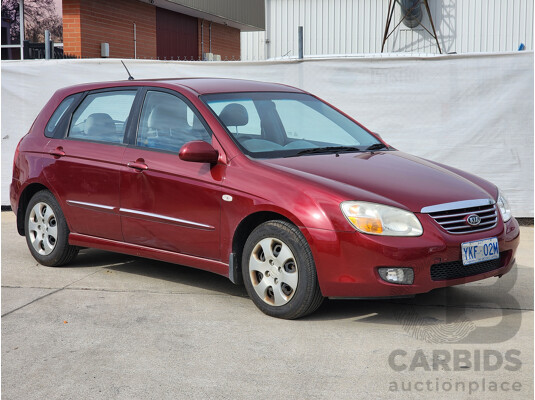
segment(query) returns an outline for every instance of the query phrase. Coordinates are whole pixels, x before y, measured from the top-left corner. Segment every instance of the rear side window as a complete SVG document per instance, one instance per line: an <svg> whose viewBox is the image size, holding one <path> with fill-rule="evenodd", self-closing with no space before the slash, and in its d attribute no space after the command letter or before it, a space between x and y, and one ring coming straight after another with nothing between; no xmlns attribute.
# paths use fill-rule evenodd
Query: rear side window
<svg viewBox="0 0 535 400"><path fill-rule="evenodd" d="M45 129L45 137L53 137L54 132L58 125L62 117L78 95L72 95L67 97L62 101L53 114L48 123Z"/></svg>
<svg viewBox="0 0 535 400"><path fill-rule="evenodd" d="M123 140L126 127L126 123L130 114L136 94L136 90L126 90L97 93L88 95L74 112L68 136L74 138L95 141L114 143L123 143Z"/></svg>

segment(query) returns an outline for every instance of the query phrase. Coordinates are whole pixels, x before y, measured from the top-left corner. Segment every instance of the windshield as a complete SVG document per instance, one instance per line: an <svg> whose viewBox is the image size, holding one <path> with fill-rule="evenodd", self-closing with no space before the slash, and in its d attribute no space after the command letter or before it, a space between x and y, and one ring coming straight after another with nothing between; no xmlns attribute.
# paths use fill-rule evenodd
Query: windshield
<svg viewBox="0 0 535 400"><path fill-rule="evenodd" d="M339 146L344 151L365 151L369 147L380 142L363 128L323 102L308 94L279 92L252 92L250 93L229 93L206 95L200 97L215 113L244 153L255 158L267 158L288 157L325 152L336 152Z"/></svg>

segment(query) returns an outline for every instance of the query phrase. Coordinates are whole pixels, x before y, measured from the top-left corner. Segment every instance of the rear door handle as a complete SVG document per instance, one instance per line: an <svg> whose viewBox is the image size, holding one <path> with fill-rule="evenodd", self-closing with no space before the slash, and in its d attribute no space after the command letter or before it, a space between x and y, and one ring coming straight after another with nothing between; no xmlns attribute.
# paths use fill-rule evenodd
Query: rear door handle
<svg viewBox="0 0 535 400"><path fill-rule="evenodd" d="M62 147L57 147L57 148L51 151L50 150L50 154L56 157L61 157L66 155L66 153L64 152Z"/></svg>
<svg viewBox="0 0 535 400"><path fill-rule="evenodd" d="M139 171L143 171L148 169L148 167L145 163L137 161L133 162L130 162L126 165L130 168L131 168L135 169Z"/></svg>

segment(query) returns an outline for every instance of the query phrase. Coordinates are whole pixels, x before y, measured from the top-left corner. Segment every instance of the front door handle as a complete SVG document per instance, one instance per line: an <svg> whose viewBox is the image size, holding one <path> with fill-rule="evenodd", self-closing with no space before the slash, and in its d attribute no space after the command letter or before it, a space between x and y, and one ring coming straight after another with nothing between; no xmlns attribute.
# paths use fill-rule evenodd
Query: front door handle
<svg viewBox="0 0 535 400"><path fill-rule="evenodd" d="M131 168L135 169L139 171L143 171L148 169L148 167L145 163L138 161L132 161L134 162L130 162L126 165L130 168Z"/></svg>
<svg viewBox="0 0 535 400"><path fill-rule="evenodd" d="M66 153L64 152L62 147L57 147L57 148L51 151L50 150L50 154L54 156L54 157L58 157L58 158L66 155Z"/></svg>

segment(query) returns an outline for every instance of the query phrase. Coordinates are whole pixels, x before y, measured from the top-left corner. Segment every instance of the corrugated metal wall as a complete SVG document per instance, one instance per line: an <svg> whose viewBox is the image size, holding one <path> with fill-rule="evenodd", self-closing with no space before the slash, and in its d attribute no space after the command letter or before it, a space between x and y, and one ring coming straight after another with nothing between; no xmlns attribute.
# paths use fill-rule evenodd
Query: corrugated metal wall
<svg viewBox="0 0 535 400"><path fill-rule="evenodd" d="M380 53L388 5L388 0L266 0L266 32L249 32L241 34L241 54L243 60L256 60L268 58L294 57L298 55L297 29L301 24L304 28L304 55ZM428 0L443 53L495 52L516 51L522 42L528 50L533 50L533 0ZM439 53L434 40L422 27L410 29L401 24L387 42L385 52ZM393 23L394 27L402 17L397 5ZM431 30L425 9L423 23Z"/></svg>

